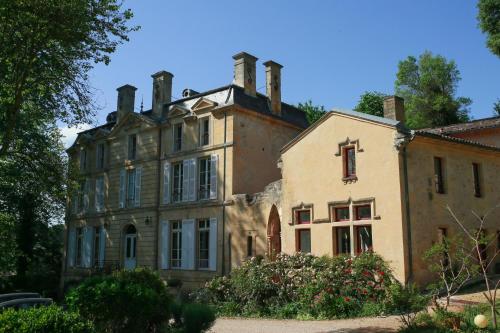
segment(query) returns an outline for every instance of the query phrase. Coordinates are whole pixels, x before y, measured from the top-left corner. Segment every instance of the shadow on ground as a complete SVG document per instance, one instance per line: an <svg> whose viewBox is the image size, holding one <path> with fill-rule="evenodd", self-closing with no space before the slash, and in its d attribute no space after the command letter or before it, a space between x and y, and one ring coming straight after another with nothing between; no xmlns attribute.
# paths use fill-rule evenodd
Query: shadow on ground
<svg viewBox="0 0 500 333"><path fill-rule="evenodd" d="M395 333L398 331L395 329L390 329L386 328L376 327L366 326L368 327L348 328L336 329L334 330L322 332L320 333Z"/></svg>

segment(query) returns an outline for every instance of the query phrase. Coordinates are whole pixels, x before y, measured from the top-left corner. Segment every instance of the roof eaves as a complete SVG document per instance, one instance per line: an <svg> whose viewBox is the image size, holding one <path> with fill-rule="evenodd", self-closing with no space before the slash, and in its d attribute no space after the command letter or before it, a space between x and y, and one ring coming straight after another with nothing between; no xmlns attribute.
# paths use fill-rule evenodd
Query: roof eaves
<svg viewBox="0 0 500 333"><path fill-rule="evenodd" d="M455 137L439 134L434 133L423 130L415 130L414 134L425 137L433 138L455 143L467 145L485 149L500 152L500 148L498 147L488 145L473 141Z"/></svg>

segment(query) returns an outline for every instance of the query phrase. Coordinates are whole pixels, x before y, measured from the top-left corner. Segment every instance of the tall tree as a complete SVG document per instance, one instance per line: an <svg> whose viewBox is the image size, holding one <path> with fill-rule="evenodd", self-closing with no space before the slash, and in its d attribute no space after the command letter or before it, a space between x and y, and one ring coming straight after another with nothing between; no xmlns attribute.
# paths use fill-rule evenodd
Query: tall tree
<svg viewBox="0 0 500 333"><path fill-rule="evenodd" d="M0 158L11 151L12 143L21 132L19 119L22 113L29 113L30 117L57 120L72 124L90 121L95 111L91 88L88 84L88 71L97 63L109 64L110 54L114 52L118 45L128 40L127 33L138 28L126 25L132 17L131 10L122 10L121 0L10 0L0 2L0 90Z"/></svg>
<svg viewBox="0 0 500 333"><path fill-rule="evenodd" d="M304 103L300 103L296 106L301 110L306 113L306 117L310 126L314 123L319 119L327 112L324 106L317 105L313 105L312 101L310 100L309 100Z"/></svg>
<svg viewBox="0 0 500 333"><path fill-rule="evenodd" d="M471 99L463 97L456 97L456 92L458 83L461 79L459 70L453 60L449 61L440 55L433 55L431 52L427 51L417 58L410 56L404 60L399 62L398 66L397 79L395 83L396 94L405 99L406 115L406 124L411 128L419 128L440 126L469 121L469 113L468 106L472 103Z"/></svg>
<svg viewBox="0 0 500 333"><path fill-rule="evenodd" d="M383 101L386 96L385 94L375 91L371 92L367 91L361 95L357 105L354 109L356 111L365 113L370 114L375 116L384 117L383 108Z"/></svg>
<svg viewBox="0 0 500 333"><path fill-rule="evenodd" d="M479 0L477 5L479 10L478 15L479 25L482 31L487 34L487 45L491 52L499 57L500 57L500 0Z"/></svg>

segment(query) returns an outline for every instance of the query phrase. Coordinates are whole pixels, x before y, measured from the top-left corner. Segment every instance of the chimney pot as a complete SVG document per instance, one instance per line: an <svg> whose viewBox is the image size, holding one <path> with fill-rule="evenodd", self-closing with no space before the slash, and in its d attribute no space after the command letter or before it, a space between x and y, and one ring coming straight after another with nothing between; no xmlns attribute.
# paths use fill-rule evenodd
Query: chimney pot
<svg viewBox="0 0 500 333"><path fill-rule="evenodd" d="M405 122L405 116L404 99L398 96L388 96L384 99L383 104L384 117L395 120L401 122L404 126Z"/></svg>
<svg viewBox="0 0 500 333"><path fill-rule="evenodd" d="M127 84L118 88L117 89L118 93L117 106L117 122L124 118L126 114L134 112L135 102L135 92L137 88L131 85Z"/></svg>
<svg viewBox="0 0 500 333"><path fill-rule="evenodd" d="M251 96L256 96L256 64L257 58L245 52L241 52L233 56L234 61L234 84L244 88L245 93Z"/></svg>
<svg viewBox="0 0 500 333"><path fill-rule="evenodd" d="M266 68L266 93L269 100L270 100L272 113L276 115L281 116L281 69L283 66L273 61L268 61L263 64Z"/></svg>
<svg viewBox="0 0 500 333"><path fill-rule="evenodd" d="M172 88L173 74L169 72L162 70L150 76L154 79L153 80L152 111L153 115L158 119L162 117L163 109L164 104L170 103L172 99Z"/></svg>

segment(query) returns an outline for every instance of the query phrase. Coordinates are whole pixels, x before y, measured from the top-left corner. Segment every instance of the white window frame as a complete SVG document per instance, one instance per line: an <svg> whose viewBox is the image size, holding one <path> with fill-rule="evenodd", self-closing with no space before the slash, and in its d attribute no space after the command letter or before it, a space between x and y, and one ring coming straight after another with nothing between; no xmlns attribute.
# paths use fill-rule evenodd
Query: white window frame
<svg viewBox="0 0 500 333"><path fill-rule="evenodd" d="M170 245L171 243L170 254L170 267L173 269L182 269L182 223L179 219L175 221L171 221L171 238ZM178 240L177 241L177 245L178 246L174 247L174 239ZM176 255L173 255L175 251Z"/></svg>
<svg viewBox="0 0 500 333"><path fill-rule="evenodd" d="M184 142L183 143L184 130L184 126L183 122L177 122L172 125L172 129L173 134L172 139L172 150L173 152L177 152L182 151ZM177 130L179 126L181 130L181 134L179 140L180 141L177 141ZM177 148L177 142L180 142L179 143L179 148Z"/></svg>
<svg viewBox="0 0 500 333"><path fill-rule="evenodd" d="M206 157L200 158L198 162L199 166L198 171L198 196L199 200L210 200L211 178L211 156ZM202 170L202 161L205 161L205 168L206 169ZM202 186L202 179L205 182Z"/></svg>
<svg viewBox="0 0 500 333"><path fill-rule="evenodd" d="M210 116L207 116L199 118L198 122L199 146L201 147L210 145L211 139L211 118ZM207 141L206 143L203 142L204 132L204 125L206 121L208 123L208 127L206 135L208 136Z"/></svg>
<svg viewBox="0 0 500 333"><path fill-rule="evenodd" d="M181 202L183 197L183 191L185 190L183 187L183 180L184 174L183 161L178 161L180 162L172 163L172 188L171 199L173 203ZM176 177L176 169L178 169L180 173L181 174Z"/></svg>
<svg viewBox="0 0 500 333"><path fill-rule="evenodd" d="M136 170L135 168L133 169L128 169L126 173L126 187L125 203L126 201L125 207L134 207L135 205L135 200L136 174Z"/></svg>

